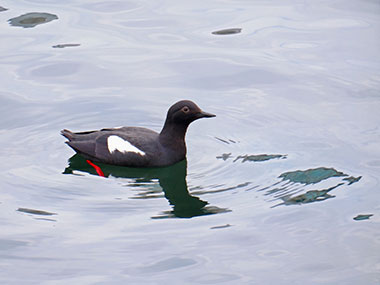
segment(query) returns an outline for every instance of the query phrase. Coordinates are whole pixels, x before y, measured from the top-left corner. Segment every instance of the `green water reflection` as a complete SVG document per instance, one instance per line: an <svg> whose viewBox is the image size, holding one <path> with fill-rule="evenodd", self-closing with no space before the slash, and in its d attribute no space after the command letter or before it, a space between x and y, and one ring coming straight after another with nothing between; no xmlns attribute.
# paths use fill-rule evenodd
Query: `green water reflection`
<svg viewBox="0 0 380 285"><path fill-rule="evenodd" d="M282 173L279 177L285 180L296 183L309 184L314 184L322 181L323 180L333 177L337 177L348 176L348 175L338 171L333 168L320 167L314 169L300 170Z"/></svg>
<svg viewBox="0 0 380 285"><path fill-rule="evenodd" d="M58 16L53 14L47 13L34 12L25 14L22 15L8 20L8 21L11 26L17 26L25 28L32 28L38 25L50 22L51 21L58 19Z"/></svg>
<svg viewBox="0 0 380 285"><path fill-rule="evenodd" d="M360 214L355 217L353 219L357 221L368 220L371 216L372 218L373 214Z"/></svg>
<svg viewBox="0 0 380 285"><path fill-rule="evenodd" d="M155 219L170 218L191 218L197 216L210 215L220 213L229 212L230 210L213 206L209 206L208 202L190 194L188 190L186 178L187 174L187 161L184 160L176 164L168 167L156 168L137 168L116 166L99 163L95 164L101 169L101 176L108 177L130 178L134 180L128 186L148 186L154 183L158 179L160 185L168 202L172 207L172 211L164 211L157 216L151 217ZM93 175L99 175L99 169L98 171L85 160L82 156L76 154L69 159L69 166L64 170L63 174L76 174L75 171L86 172ZM142 199L157 198L157 195L151 195L152 191L142 191L133 199Z"/></svg>
<svg viewBox="0 0 380 285"><path fill-rule="evenodd" d="M282 179L282 181L273 185L275 188L267 190L267 195L274 195L283 202L274 206L286 205L305 204L324 201L336 196L330 194L331 191L343 185L350 185L357 182L361 179L361 176L356 177L348 175L333 168L321 167L311 169L291 171L283 173L278 177ZM296 195L294 194L300 191L304 191L307 185L317 185L321 182L335 177L343 177L340 182L328 188L316 189L309 190L304 193ZM281 183L284 185L278 186Z"/></svg>

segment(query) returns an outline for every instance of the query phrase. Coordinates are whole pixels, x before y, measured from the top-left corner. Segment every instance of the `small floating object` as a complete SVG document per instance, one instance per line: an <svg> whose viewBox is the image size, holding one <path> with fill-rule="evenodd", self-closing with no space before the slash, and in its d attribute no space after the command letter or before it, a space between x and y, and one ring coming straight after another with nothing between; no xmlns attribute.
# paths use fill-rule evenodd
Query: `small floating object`
<svg viewBox="0 0 380 285"><path fill-rule="evenodd" d="M9 24L12 26L17 26L25 28L32 28L38 25L50 22L51 21L58 19L58 16L49 13L31 12L8 20Z"/></svg>
<svg viewBox="0 0 380 285"><path fill-rule="evenodd" d="M79 44L60 44L52 46L54 48L61 48L72 47L76 47L81 45Z"/></svg>
<svg viewBox="0 0 380 285"><path fill-rule="evenodd" d="M228 28L230 29L225 29L212 32L212 34L217 35L228 35L241 33L242 29L240 28Z"/></svg>
<svg viewBox="0 0 380 285"><path fill-rule="evenodd" d="M18 208L18 210L17 211L30 214L37 215L49 216L54 215L58 215L55 213L53 213L45 211L32 209L24 208Z"/></svg>
<svg viewBox="0 0 380 285"><path fill-rule="evenodd" d="M357 221L366 220L367 220L372 216L374 215L372 214L360 214L355 217L353 219Z"/></svg>
<svg viewBox="0 0 380 285"><path fill-rule="evenodd" d="M1 6L0 7L0 12L2 12L8 10L8 9Z"/></svg>

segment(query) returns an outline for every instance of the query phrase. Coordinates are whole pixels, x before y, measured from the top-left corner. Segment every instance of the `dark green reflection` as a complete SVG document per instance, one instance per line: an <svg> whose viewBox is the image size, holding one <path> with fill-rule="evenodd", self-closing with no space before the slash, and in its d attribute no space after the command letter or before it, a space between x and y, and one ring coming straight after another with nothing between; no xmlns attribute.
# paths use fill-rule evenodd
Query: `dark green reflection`
<svg viewBox="0 0 380 285"><path fill-rule="evenodd" d="M308 204L311 203L324 201L331 198L336 197L329 192L343 185L350 185L357 182L361 179L361 176L355 177L344 173L333 168L321 167L311 169L291 171L280 174L281 181L274 184L270 187L266 187L258 191L266 191L266 195L272 195L277 199L281 199L283 202L272 207L276 207L282 205ZM296 195L297 193L305 191L306 185L316 185L321 182L335 177L339 177L341 181L333 186L326 188L309 190L304 193ZM336 181L336 179L331 181ZM312 186L315 187L319 186Z"/></svg>
<svg viewBox="0 0 380 285"><path fill-rule="evenodd" d="M33 13L28 13L8 20L9 24L13 26L17 26L25 28L32 28L38 25L42 24L58 19L58 16L53 14L48 13L32 12Z"/></svg>
<svg viewBox="0 0 380 285"><path fill-rule="evenodd" d="M341 177L348 176L348 175L342 172L338 171L333 168L320 167L318 168L304 170L300 170L282 173L282 174L278 177L283 179L284 181L287 180L290 182L296 183L309 184L315 184L322 181L323 180L333 177Z"/></svg>
<svg viewBox="0 0 380 285"><path fill-rule="evenodd" d="M359 181L362 177L363 176L353 177L355 176L352 176L342 179L349 182L348 185L350 185Z"/></svg>
<svg viewBox="0 0 380 285"><path fill-rule="evenodd" d="M327 189L317 190L310 190L303 194L298 195L293 197L289 196L286 196L280 197L284 202L280 204L273 206L274 207L281 205L305 204L310 203L323 201L335 197L334 195L330 195L329 192L344 184L345 183L340 183L336 185Z"/></svg>
<svg viewBox="0 0 380 285"><path fill-rule="evenodd" d="M353 219L357 221L368 220L371 216L372 218L373 214L360 214L355 217Z"/></svg>
<svg viewBox="0 0 380 285"><path fill-rule="evenodd" d="M123 167L97 163L96 164L101 170L105 177L111 176L115 177L130 178L135 179L132 185L144 182L153 183L153 180L159 179L159 184L163 189L165 197L173 207L171 211L166 211L154 218L170 218L174 217L185 218L227 212L230 210L209 206L205 206L209 203L197 197L193 196L189 193L186 180L187 170L187 161L184 160L174 165L160 168L141 168ZM76 154L69 159L69 166L64 170L63 174L74 174L73 171L77 171L86 172L95 175L99 175L95 168L88 163L82 156ZM137 198L147 199L151 197L149 191L141 194Z"/></svg>

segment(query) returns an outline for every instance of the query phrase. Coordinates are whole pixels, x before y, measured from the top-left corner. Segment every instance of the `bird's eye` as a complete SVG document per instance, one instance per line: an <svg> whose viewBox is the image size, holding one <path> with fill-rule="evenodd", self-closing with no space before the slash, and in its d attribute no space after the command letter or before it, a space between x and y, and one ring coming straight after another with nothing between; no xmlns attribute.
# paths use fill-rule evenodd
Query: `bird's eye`
<svg viewBox="0 0 380 285"><path fill-rule="evenodd" d="M185 113L187 113L191 110L186 106L182 108L182 111Z"/></svg>

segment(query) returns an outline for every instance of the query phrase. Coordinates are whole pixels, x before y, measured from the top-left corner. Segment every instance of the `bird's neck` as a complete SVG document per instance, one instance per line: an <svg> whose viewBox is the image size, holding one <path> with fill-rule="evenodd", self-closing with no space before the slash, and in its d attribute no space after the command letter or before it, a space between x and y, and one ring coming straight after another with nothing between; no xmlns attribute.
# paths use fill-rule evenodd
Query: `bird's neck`
<svg viewBox="0 0 380 285"><path fill-rule="evenodd" d="M172 148L176 148L180 147L182 148L186 148L185 141L185 137L188 125L171 122L166 121L163 128L160 133L159 137L161 144L167 147Z"/></svg>

